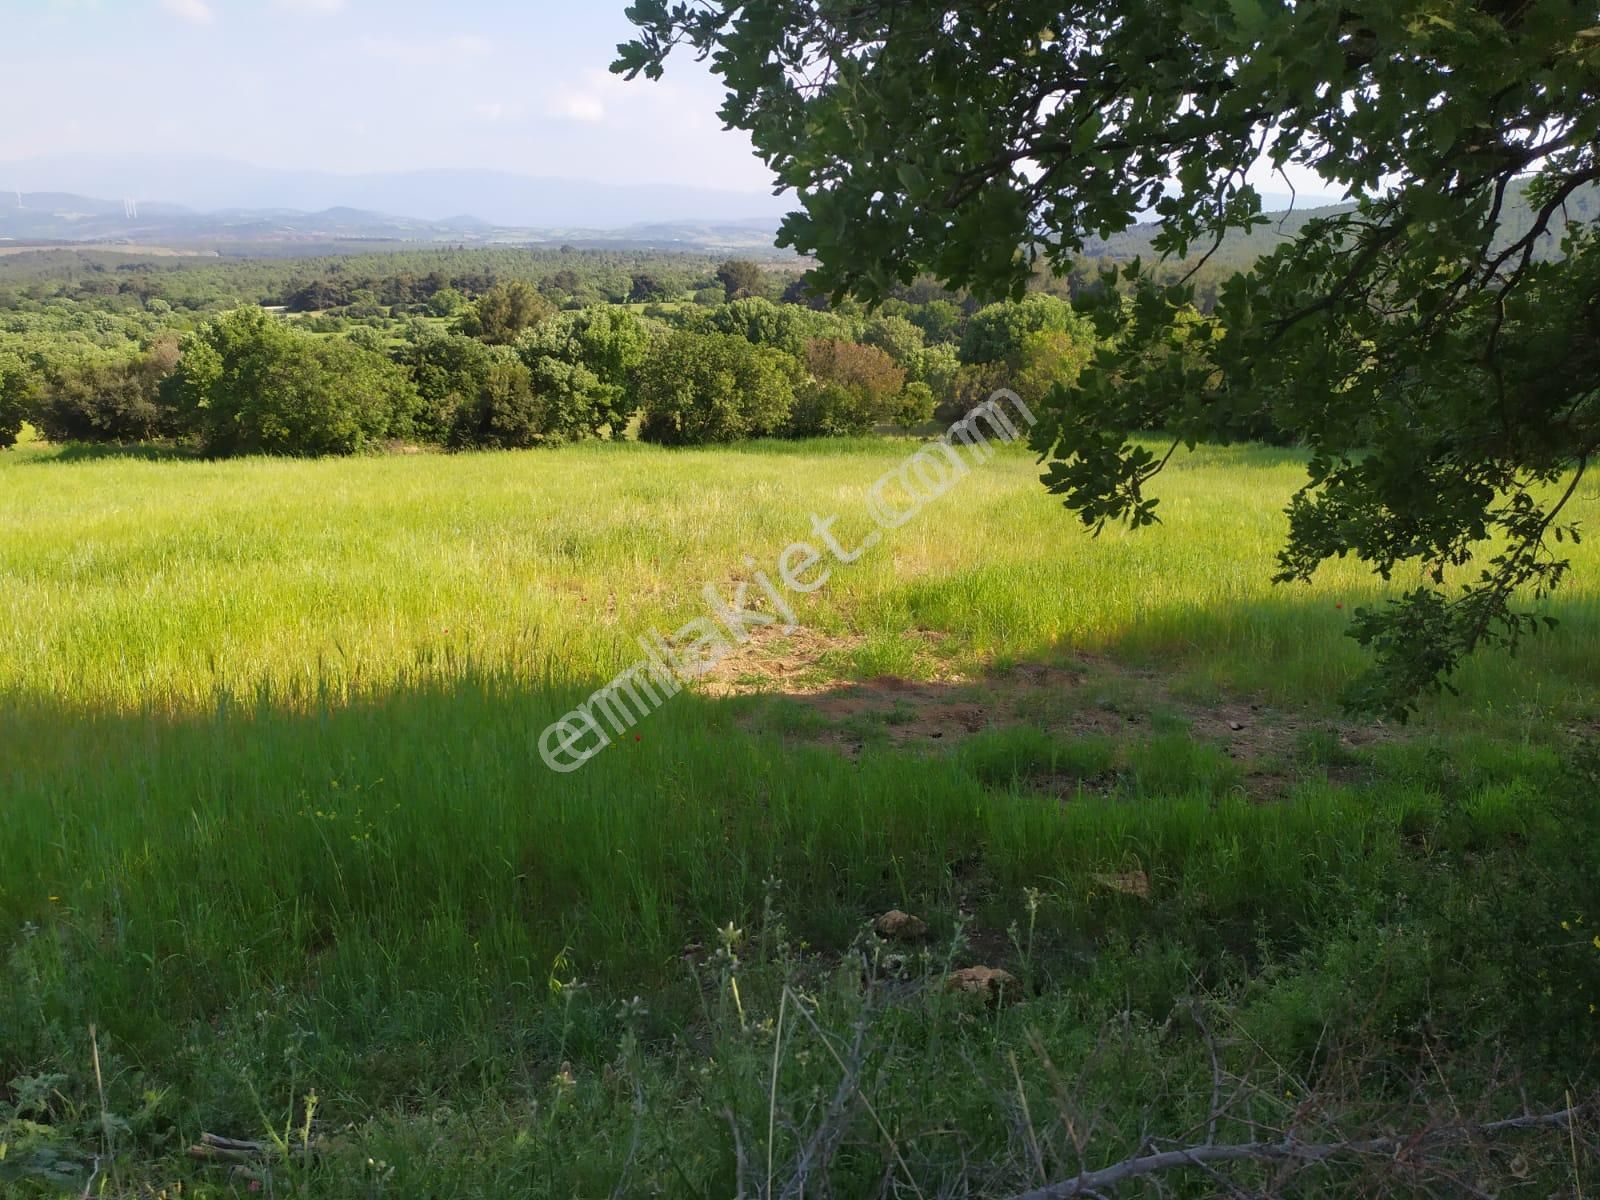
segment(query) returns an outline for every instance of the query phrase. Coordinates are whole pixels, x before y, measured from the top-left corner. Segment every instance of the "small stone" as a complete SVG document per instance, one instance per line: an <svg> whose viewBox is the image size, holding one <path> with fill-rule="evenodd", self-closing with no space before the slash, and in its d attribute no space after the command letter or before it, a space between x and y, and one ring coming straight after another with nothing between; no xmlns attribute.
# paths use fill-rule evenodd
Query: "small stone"
<svg viewBox="0 0 1600 1200"><path fill-rule="evenodd" d="M981 996L988 1001L1020 999L1020 985L1015 976L1004 970L980 965L957 970L948 977L948 986L954 991Z"/></svg>
<svg viewBox="0 0 1600 1200"><path fill-rule="evenodd" d="M924 920L895 908L883 914L874 922L874 928L878 935L890 940L909 941L919 940L927 936L929 929Z"/></svg>
<svg viewBox="0 0 1600 1200"><path fill-rule="evenodd" d="M1244 731L1245 725L1237 721L1229 721L1229 726L1230 730L1237 732Z"/></svg>

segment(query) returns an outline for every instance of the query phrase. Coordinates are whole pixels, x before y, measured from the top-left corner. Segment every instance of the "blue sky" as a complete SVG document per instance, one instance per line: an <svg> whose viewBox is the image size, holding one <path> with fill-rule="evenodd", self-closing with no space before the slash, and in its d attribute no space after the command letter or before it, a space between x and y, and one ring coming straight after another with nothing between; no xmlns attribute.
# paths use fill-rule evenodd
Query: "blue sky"
<svg viewBox="0 0 1600 1200"><path fill-rule="evenodd" d="M0 162L45 155L96 153L212 154L266 166L355 172L437 167L489 167L532 175L765 190L769 179L742 132L724 131L715 115L722 93L707 71L685 54L670 62L664 81L625 83L607 72L616 44L630 34L622 0L24 0L0 0Z"/></svg>

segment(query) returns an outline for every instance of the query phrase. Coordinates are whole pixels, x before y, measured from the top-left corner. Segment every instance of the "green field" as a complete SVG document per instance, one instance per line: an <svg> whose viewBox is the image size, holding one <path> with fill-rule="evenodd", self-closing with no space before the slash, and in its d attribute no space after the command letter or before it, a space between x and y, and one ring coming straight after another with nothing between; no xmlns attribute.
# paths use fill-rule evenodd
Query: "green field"
<svg viewBox="0 0 1600 1200"><path fill-rule="evenodd" d="M215 462L22 445L0 458L0 1082L0 1189L81 1191L99 1156L93 1194L242 1194L448 1196L777 1193L809 1169L841 1195L1011 1194L1141 1149L1144 1129L1180 1140L1204 1130L1216 1051L1249 1092L1222 1117L1224 1141L1264 1125L1308 1133L1419 1126L1474 1104L1489 1119L1591 1088L1600 956L1580 920L1600 920L1594 754L1585 748L1600 712L1600 554L1585 543L1552 614L1561 623L1511 657L1483 655L1408 729L1344 718L1336 698L1364 661L1343 626L1379 587L1357 563L1333 563L1311 588L1268 584L1303 461L1292 451L1215 447L1175 461L1160 484L1164 525L1092 538L1039 487L1031 457L1010 449L832 578L802 606L793 638L762 638L570 776L540 762L540 730L638 657L637 637L700 616L707 582L729 591L831 513L845 543L866 532L866 489L915 444L879 439L682 451L593 443L550 452ZM304 1130L311 1095L321 1154L232 1172L182 1158L202 1130L247 1139ZM1551 1194L1594 1166L1565 1137L1527 1138L1516 1168ZM1012 971L1020 1003L976 1007L938 985L947 970L976 963ZM891 907L926 918L932 940L903 954L865 929ZM1308 1172L1306 1194L1349 1194L1333 1166ZM854 1076L865 1103L830 1109L840 1075ZM828 1123L826 1166L802 1166L809 1137ZM1600 512L1592 485L1576 501L1582 521Z"/></svg>

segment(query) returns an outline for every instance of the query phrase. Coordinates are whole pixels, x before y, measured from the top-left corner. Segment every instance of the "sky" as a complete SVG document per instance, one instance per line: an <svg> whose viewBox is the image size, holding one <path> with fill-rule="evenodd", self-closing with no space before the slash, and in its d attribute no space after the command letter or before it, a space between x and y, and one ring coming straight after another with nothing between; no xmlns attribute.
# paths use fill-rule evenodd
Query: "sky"
<svg viewBox="0 0 1600 1200"><path fill-rule="evenodd" d="M104 0L0 0L0 163L39 156L94 154L209 155L265 166L351 173L484 166L520 174L627 183L668 183L746 191L767 191L771 179L742 132L724 130L716 115L723 93L708 71L685 53L673 57L661 82L625 82L607 72L618 43L631 35L622 0Z"/></svg>

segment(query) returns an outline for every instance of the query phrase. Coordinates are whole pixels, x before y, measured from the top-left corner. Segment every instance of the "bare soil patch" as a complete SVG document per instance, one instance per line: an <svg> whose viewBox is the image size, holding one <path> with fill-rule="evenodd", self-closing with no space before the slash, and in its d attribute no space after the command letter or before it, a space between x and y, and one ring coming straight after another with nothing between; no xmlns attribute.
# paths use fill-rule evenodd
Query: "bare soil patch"
<svg viewBox="0 0 1600 1200"><path fill-rule="evenodd" d="M764 695L781 697L818 719L804 723L807 737L855 758L868 742L938 751L984 731L1026 725L1069 736L1140 740L1161 731L1182 730L1195 740L1215 744L1241 765L1248 794L1263 801L1283 799L1307 770L1294 767L1307 733L1333 733L1340 748L1356 756L1361 748L1393 738L1399 732L1387 726L1336 721L1312 710L1278 707L1236 695L1200 701L1175 694L1167 677L1094 655L1072 654L1055 661L992 665L977 672L939 671L935 661L942 635L930 630L907 631L930 663L934 679L910 679L893 675L848 679L849 657L867 641L859 635L834 635L803 628L786 635L778 627L763 627L705 678L701 686L717 696ZM1356 783L1363 773L1348 762L1320 767L1333 782ZM1075 779L1068 791L1075 793L1085 782Z"/></svg>

